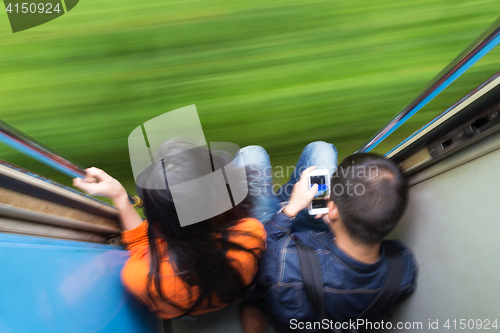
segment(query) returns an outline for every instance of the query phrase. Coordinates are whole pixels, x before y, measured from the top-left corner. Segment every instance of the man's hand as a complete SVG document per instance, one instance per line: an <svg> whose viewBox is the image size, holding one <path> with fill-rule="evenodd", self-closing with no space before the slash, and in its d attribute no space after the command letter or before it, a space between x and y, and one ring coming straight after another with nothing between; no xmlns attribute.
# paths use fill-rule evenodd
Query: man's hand
<svg viewBox="0 0 500 333"><path fill-rule="evenodd" d="M300 180L294 185L290 199L289 204L284 208L283 213L290 217L294 217L303 209L307 208L313 199L318 189L318 185L316 184L309 188L309 181L308 177L311 172L316 169L316 166L312 166L303 171L301 174Z"/></svg>
<svg viewBox="0 0 500 333"><path fill-rule="evenodd" d="M115 179L102 170L94 167L86 169L86 178L82 179L78 178L73 179L73 185L81 189L87 193L91 195L105 196L109 197L114 200L120 199L122 197L127 195L125 190L121 184Z"/></svg>
<svg viewBox="0 0 500 333"><path fill-rule="evenodd" d="M322 219L324 223L329 224L328 215L328 213L323 213L325 214L319 214L315 215L315 219L320 219L320 218ZM330 195L326 196L325 197L325 201L326 199L327 203L330 197Z"/></svg>

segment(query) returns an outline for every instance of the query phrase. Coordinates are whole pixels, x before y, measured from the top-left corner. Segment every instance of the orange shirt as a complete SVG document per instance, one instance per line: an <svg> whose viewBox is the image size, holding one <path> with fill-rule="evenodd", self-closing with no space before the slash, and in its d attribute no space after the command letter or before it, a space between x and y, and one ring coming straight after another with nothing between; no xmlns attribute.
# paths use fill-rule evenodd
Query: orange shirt
<svg viewBox="0 0 500 333"><path fill-rule="evenodd" d="M162 318L167 319L183 315L184 311L159 299L156 288L150 288L151 295L156 299L153 303L147 294L147 278L150 268L150 257L147 233L148 223L145 221L134 229L122 232L122 240L126 245L127 250L130 250L130 257L122 270L121 279L126 289L138 299L149 307L150 311L155 312ZM184 308L191 308L199 294L196 286L190 286L183 282L181 278L175 274L174 268L170 263L167 252L160 265L160 272L163 277L161 283L163 294L169 299ZM248 233L256 237L236 233L229 236L228 240L247 249L259 248L258 254L259 259L265 249L266 239L266 232L262 223L252 218L244 218L228 230ZM250 284L257 273L258 263L251 253L237 250L228 250L226 257L231 260L231 265L240 275L245 285ZM206 308L202 302L200 309L192 311L192 316L217 310L227 305L218 300L213 308ZM165 244L164 240L158 242ZM192 294L191 298L189 290Z"/></svg>

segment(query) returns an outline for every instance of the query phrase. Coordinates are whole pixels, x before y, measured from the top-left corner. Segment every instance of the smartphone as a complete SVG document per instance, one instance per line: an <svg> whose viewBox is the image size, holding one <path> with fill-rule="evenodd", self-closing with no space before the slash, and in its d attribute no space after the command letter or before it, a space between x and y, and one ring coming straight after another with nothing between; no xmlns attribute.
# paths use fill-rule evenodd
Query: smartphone
<svg viewBox="0 0 500 333"><path fill-rule="evenodd" d="M309 185L311 188L314 184L318 184L318 190L316 194L309 207L308 213L311 215L323 214L328 213L329 209L327 207L327 201L325 198L329 196L330 192L330 180L329 171L326 169L320 169L318 170L313 170L309 175Z"/></svg>

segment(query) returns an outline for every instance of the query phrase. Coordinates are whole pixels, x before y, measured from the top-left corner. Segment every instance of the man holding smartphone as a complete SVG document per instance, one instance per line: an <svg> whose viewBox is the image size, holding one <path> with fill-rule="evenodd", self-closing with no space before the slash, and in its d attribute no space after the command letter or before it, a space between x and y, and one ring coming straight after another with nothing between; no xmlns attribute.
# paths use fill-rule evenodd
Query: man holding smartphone
<svg viewBox="0 0 500 333"><path fill-rule="evenodd" d="M245 307L242 312L242 322L245 333L265 332L266 319L261 311L267 313L270 321L279 332L296 332L310 324L319 323L325 318L334 323L343 323L357 318L375 303L378 295L387 289L385 285L389 274L389 257L395 256L401 261L400 275L390 301L376 307L380 316L391 310L395 300L409 295L415 287L418 268L412 252L402 243L383 240L394 228L405 210L407 198L407 183L398 166L391 161L375 154L357 154L349 156L336 168L324 164L315 166L313 159L305 163L304 154L311 150L308 145L301 156L302 165L307 167L295 181L291 180L284 186L292 189L289 201L265 226L267 233L267 249L263 255L257 279L258 289L265 300L259 304ZM298 244L310 248L318 260L319 272L312 272L317 276L322 276L322 299L326 313L320 314L311 301L310 292L304 287L303 262L299 261ZM326 205L329 212L310 217L311 202L315 197L318 185L310 181L315 169L330 169L332 174L329 199ZM316 152L319 158L324 150L328 156L328 143L317 143L324 146ZM330 159L336 163L336 150L332 150L335 157Z"/></svg>
<svg viewBox="0 0 500 333"><path fill-rule="evenodd" d="M311 203L316 196L316 192L320 184L313 188L316 190L311 198L307 198L306 202L302 202L298 205L298 198L295 198L292 203L292 195L294 188L299 182L304 171L310 169L306 174L313 176L318 176L317 180L324 176L325 184L329 184L330 178L337 168L337 157L338 155L336 147L332 144L321 141L317 141L309 144L304 148L294 169L289 181L277 191L276 195L283 205L282 210L289 212L291 208L301 207L294 216L295 220L291 232L313 231L318 232L329 231L326 225L316 220L314 212L308 212L312 208ZM314 179L312 184L307 176L305 182L300 184L306 187L314 185ZM318 208L326 208L324 207L315 207Z"/></svg>

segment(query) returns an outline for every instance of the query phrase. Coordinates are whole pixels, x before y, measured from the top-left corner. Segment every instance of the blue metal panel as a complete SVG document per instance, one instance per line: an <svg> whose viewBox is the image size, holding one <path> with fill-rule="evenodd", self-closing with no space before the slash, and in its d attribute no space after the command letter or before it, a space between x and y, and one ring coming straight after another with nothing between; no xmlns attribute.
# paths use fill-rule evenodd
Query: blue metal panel
<svg viewBox="0 0 500 333"><path fill-rule="evenodd" d="M120 272L129 254L120 247L97 244L18 235L0 234L0 333L46 332L55 333L59 332L86 333L98 332L141 333L159 332L159 321L143 306L138 303L123 287L120 280Z"/></svg>

